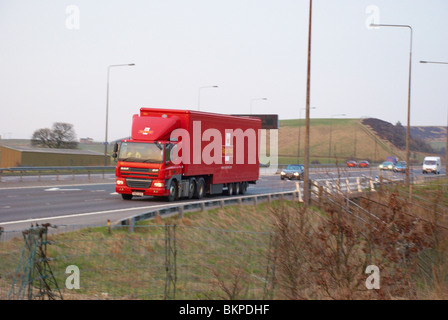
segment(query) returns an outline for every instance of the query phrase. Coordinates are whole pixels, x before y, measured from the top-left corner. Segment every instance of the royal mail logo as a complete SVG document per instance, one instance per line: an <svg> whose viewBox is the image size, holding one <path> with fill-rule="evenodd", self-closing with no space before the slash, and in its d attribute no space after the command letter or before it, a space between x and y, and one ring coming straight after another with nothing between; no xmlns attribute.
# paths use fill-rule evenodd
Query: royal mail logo
<svg viewBox="0 0 448 320"><path fill-rule="evenodd" d="M144 130L139 130L139 133L145 135L152 134L153 132L154 131L150 130L150 127L145 127Z"/></svg>

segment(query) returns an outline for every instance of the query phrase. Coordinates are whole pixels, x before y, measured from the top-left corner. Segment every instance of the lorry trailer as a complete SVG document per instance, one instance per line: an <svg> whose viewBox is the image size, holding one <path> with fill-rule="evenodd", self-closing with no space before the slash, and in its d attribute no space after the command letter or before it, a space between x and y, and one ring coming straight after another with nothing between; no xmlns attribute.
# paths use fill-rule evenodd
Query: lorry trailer
<svg viewBox="0 0 448 320"><path fill-rule="evenodd" d="M116 192L122 195L123 200L130 200L134 197L149 196L166 197L169 202L183 197L201 199L207 194L244 194L250 184L255 184L259 177L259 135L261 128L261 119L252 117L243 117L196 111L149 108L141 108L139 114L133 115L132 122L131 138L123 140L115 145L113 156L117 162L115 171L116 177Z"/></svg>

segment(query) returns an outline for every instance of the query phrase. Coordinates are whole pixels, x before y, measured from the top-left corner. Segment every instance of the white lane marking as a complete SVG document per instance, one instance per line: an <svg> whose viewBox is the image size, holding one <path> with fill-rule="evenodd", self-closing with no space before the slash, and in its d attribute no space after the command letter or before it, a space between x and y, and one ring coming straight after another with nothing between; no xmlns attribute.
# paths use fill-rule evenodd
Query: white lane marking
<svg viewBox="0 0 448 320"><path fill-rule="evenodd" d="M53 188L46 189L43 191L80 191L83 189L63 189L55 187Z"/></svg>
<svg viewBox="0 0 448 320"><path fill-rule="evenodd" d="M69 187L86 186L105 185L115 185L116 183L115 181L113 182L96 183L78 184L60 185L57 187ZM47 188L51 186L46 185L48 186L37 186L17 187L3 187L5 188L0 187L0 191L4 190L23 189L34 189Z"/></svg>
<svg viewBox="0 0 448 320"><path fill-rule="evenodd" d="M160 205L140 207L128 208L109 210L93 212L84 213L76 214L72 214L59 216L39 218L32 218L24 220L13 221L5 222L0 222L0 225L8 225L12 224L32 222L44 220L49 220L80 217L86 216L106 214L113 213L138 210L153 209L164 207L168 207L178 205L184 205L190 202L182 202L171 205ZM202 201L205 202L207 201Z"/></svg>

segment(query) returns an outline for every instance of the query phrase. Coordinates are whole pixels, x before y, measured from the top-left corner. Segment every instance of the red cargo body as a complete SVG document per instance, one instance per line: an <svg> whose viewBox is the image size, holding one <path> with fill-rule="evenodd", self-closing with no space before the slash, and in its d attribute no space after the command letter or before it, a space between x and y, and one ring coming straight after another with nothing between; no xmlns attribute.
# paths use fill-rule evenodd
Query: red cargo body
<svg viewBox="0 0 448 320"><path fill-rule="evenodd" d="M259 177L259 133L261 129L261 122L260 118L241 117L186 110L180 110L141 108L140 115L133 115L132 132L132 140L122 140L116 168L117 182L116 191L122 194L124 199L130 199L136 195L167 196L170 201L183 197L192 198L201 198L207 193L215 194L225 192L230 195L236 193L244 193L249 183L256 183ZM137 147L141 153L152 153L153 157L126 158L125 152L132 147ZM171 153L166 150L175 149ZM200 193L202 185L205 189Z"/></svg>

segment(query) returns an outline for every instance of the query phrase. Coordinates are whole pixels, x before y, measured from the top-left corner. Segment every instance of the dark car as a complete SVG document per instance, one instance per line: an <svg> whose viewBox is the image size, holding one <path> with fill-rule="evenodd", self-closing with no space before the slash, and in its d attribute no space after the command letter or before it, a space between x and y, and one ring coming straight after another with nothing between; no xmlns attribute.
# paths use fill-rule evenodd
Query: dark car
<svg viewBox="0 0 448 320"><path fill-rule="evenodd" d="M304 168L304 166L302 165L288 165L286 168L281 171L281 179L283 180L286 178L290 180L292 179L296 179L299 180L303 178Z"/></svg>
<svg viewBox="0 0 448 320"><path fill-rule="evenodd" d="M364 160L362 162L361 160L358 164L358 167L362 168L366 168L370 167L370 163L368 161Z"/></svg>
<svg viewBox="0 0 448 320"><path fill-rule="evenodd" d="M406 171L406 163L405 161L401 161L399 162L394 166L393 171L396 172L400 172L405 173Z"/></svg>
<svg viewBox="0 0 448 320"><path fill-rule="evenodd" d="M356 161L348 161L347 163L347 167L357 167L358 165Z"/></svg>

